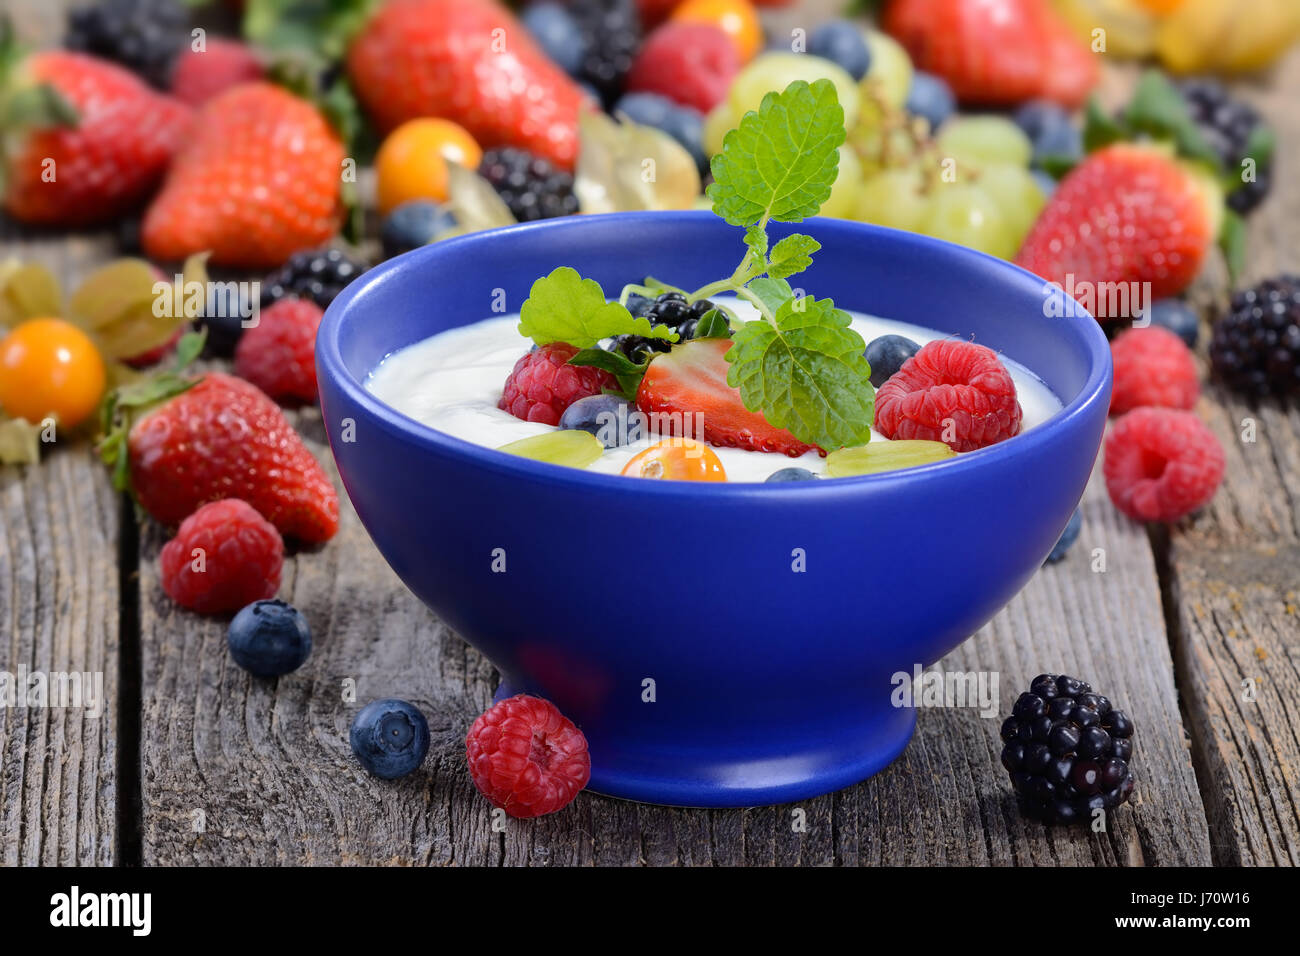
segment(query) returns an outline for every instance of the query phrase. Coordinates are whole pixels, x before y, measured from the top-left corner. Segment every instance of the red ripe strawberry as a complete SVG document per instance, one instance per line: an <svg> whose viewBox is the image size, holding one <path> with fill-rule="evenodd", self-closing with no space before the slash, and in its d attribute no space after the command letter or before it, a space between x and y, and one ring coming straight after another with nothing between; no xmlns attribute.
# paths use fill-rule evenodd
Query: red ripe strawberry
<svg viewBox="0 0 1300 956"><path fill-rule="evenodd" d="M1098 319L1119 318L1115 304L1126 300L1132 313L1144 303L1178 295L1195 277L1216 234L1222 199L1211 182L1156 148L1122 143L1104 148L1086 158L1061 183L1026 238L1015 262L1090 304ZM1128 294L1120 298L1108 293L1119 282Z"/></svg>
<svg viewBox="0 0 1300 956"><path fill-rule="evenodd" d="M674 419L658 419L660 431L677 433L677 422L682 422L689 437L700 438L692 430L695 419L686 416L703 415L704 440L714 445L768 452L780 452L796 458L815 447L799 441L788 431L774 427L759 413L746 410L738 390L727 384L726 377L729 366L724 357L733 343L728 339L707 339L687 342L655 358L648 367L637 393L637 407L648 415L678 416Z"/></svg>
<svg viewBox="0 0 1300 956"><path fill-rule="evenodd" d="M267 82L238 85L213 99L196 114L194 133L178 156L162 190L148 210L142 226L143 246L151 258L174 262L206 250L211 251L211 264L269 270L283 263L294 251L323 243L337 233L342 213L340 194L344 148L339 138L314 106Z"/></svg>
<svg viewBox="0 0 1300 956"><path fill-rule="evenodd" d="M384 133L414 117L437 116L455 121L467 129L484 149L506 145L526 148L566 169L572 168L578 152L577 119L587 95L542 52L510 12L494 0L394 0L380 9L353 41L347 55L348 72L359 99Z"/></svg>
<svg viewBox="0 0 1300 956"><path fill-rule="evenodd" d="M83 227L113 220L145 200L157 186L185 137L192 113L185 105L148 87L128 71L108 62L81 54L53 52L26 57L0 89L0 100L8 89L16 97L39 100L38 89L52 90L57 96L31 126L0 130L0 187L5 211L22 222L63 227Z"/></svg>
<svg viewBox="0 0 1300 956"><path fill-rule="evenodd" d="M1097 80L1097 65L1092 55L1044 0L892 0L885 9L884 28L906 48L918 68L945 78L959 99L967 103L1010 104L1037 97L1050 98L1072 107L1082 102Z"/></svg>
<svg viewBox="0 0 1300 956"><path fill-rule="evenodd" d="M263 78L264 72L261 62L249 47L236 41L213 38L206 41L205 49L198 51L187 47L177 59L171 78L170 87L172 95L184 102L197 107L233 86Z"/></svg>
<svg viewBox="0 0 1300 956"><path fill-rule="evenodd" d="M132 488L139 505L165 526L178 524L205 503L225 498L239 498L250 504L285 536L313 544L330 539L338 529L339 500L331 481L273 401L252 384L230 375L211 371L192 385L174 374L120 389L110 400L109 417L115 426L100 446L104 459L115 468L116 485Z"/></svg>

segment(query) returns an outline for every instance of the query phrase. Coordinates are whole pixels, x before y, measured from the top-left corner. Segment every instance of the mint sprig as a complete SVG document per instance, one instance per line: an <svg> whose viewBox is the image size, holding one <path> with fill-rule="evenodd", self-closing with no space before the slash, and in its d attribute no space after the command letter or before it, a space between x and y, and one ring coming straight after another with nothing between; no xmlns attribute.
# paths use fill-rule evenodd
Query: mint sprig
<svg viewBox="0 0 1300 956"><path fill-rule="evenodd" d="M595 280L583 278L571 267L559 267L546 276L535 281L521 309L519 327L520 333L540 345L563 341L580 349L594 348L602 339L625 334L630 334L676 342L677 334L664 325L652 326L645 317L633 317L625 306L617 302L609 302L600 286Z"/></svg>

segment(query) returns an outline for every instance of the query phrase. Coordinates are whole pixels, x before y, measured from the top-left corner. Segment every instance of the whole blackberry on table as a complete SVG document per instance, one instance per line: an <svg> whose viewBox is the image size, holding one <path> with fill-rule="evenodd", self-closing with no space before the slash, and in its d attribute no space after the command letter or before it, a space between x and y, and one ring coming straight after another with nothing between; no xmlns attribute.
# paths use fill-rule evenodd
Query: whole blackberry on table
<svg viewBox="0 0 1300 956"><path fill-rule="evenodd" d="M693 338L700 319L715 307L711 301L704 299L689 304L680 292L664 292L652 300L638 295L630 296L627 305L632 315L647 318L652 326L664 324L678 333L680 343ZM664 340L633 335L623 335L615 338L611 346L612 350L621 352L632 361L639 364L656 352L668 352L673 344Z"/></svg>
<svg viewBox="0 0 1300 956"><path fill-rule="evenodd" d="M1249 140L1263 121L1257 111L1248 104L1234 98L1220 81L1208 78L1197 78L1182 82L1180 89L1194 122L1231 175L1240 177L1242 161L1247 158ZM1244 182L1227 195L1227 203L1234 211L1245 214L1259 205L1271 189L1271 162L1259 162L1256 167L1254 182Z"/></svg>
<svg viewBox="0 0 1300 956"><path fill-rule="evenodd" d="M1213 327L1209 353L1214 374L1231 389L1252 396L1300 396L1300 275L1286 275L1265 281L1253 287L1233 293L1228 312Z"/></svg>
<svg viewBox="0 0 1300 956"><path fill-rule="evenodd" d="M1089 822L1094 809L1113 809L1130 799L1135 781L1129 767L1133 753L1134 722L1122 711L1114 708L1107 698L1095 693L1088 683L1065 675L1041 674L1032 681L1028 692L1021 694L1000 731L1004 746L1001 757L1025 815L1049 823Z"/></svg>
<svg viewBox="0 0 1300 956"><path fill-rule="evenodd" d="M490 183L518 221L527 222L578 213L579 203L573 190L574 182L572 175L556 167L547 160L526 150L514 147L501 147L487 150L484 154L478 168L479 174Z"/></svg>
<svg viewBox="0 0 1300 956"><path fill-rule="evenodd" d="M611 107L623 91L626 76L642 44L642 25L635 0L569 0L567 6L585 39L585 52L575 77L591 86L599 93L606 108Z"/></svg>
<svg viewBox="0 0 1300 956"><path fill-rule="evenodd" d="M183 5L175 0L102 0L69 11L64 45L67 49L92 54L118 63L141 76L155 88L168 88L172 68L177 57L190 40L188 13Z"/></svg>
<svg viewBox="0 0 1300 956"><path fill-rule="evenodd" d="M265 307L289 295L296 295L314 302L322 309L326 309L341 290L368 269L366 264L337 247L295 252L282 267L263 280L261 290L261 306Z"/></svg>

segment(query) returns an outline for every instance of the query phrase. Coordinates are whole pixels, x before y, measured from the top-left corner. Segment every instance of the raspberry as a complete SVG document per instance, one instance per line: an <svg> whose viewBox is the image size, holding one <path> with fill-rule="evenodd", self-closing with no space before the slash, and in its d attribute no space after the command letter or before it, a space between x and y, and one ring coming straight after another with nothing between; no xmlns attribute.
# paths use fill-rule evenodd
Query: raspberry
<svg viewBox="0 0 1300 956"><path fill-rule="evenodd" d="M1013 380L995 353L987 347L957 340L940 340L927 343L876 391L875 428L888 438L945 441L956 453L978 449L1012 437L1020 432L1022 414Z"/></svg>
<svg viewBox="0 0 1300 956"><path fill-rule="evenodd" d="M1200 508L1212 498L1223 476L1226 458L1219 441L1206 425L1191 412L1160 408L1138 408L1117 419L1106 441L1103 470L1108 491L1114 505L1131 518L1141 521L1174 521Z"/></svg>
<svg viewBox="0 0 1300 956"><path fill-rule="evenodd" d="M568 805L586 784L590 775L590 761L586 739L580 730L549 701L525 695L518 695L499 702L475 720L466 738L467 759L471 776L477 788L491 803L517 818L531 818L554 812Z"/></svg>
<svg viewBox="0 0 1300 956"><path fill-rule="evenodd" d="M602 393L603 389L617 387L613 376L599 368L566 364L579 350L565 343L551 343L528 352L519 359L506 381L498 407L523 420L558 426L560 417L569 405L581 398Z"/></svg>
<svg viewBox="0 0 1300 956"><path fill-rule="evenodd" d="M240 83L261 79L264 73L261 63L251 49L239 42L215 38L210 38L201 52L187 47L178 58L171 76L171 93L178 99L193 106L200 106L227 89Z"/></svg>
<svg viewBox="0 0 1300 956"><path fill-rule="evenodd" d="M315 340L323 313L315 303L304 299L289 298L280 300L261 312L257 325L249 328L239 341L235 354L235 372L274 399L311 403L317 399L317 383L314 355Z"/></svg>
<svg viewBox="0 0 1300 956"><path fill-rule="evenodd" d="M235 612L251 602L272 598L279 589L284 548L280 533L251 506L240 499L228 498L204 504L182 523L175 537L163 547L159 560L163 589L178 605L203 614Z"/></svg>
<svg viewBox="0 0 1300 956"><path fill-rule="evenodd" d="M1194 406L1200 390L1198 370L1191 351L1181 338L1167 329L1152 325L1147 327L1129 329L1116 336L1111 345L1114 367L1114 375L1110 414L1119 415L1138 407L1154 406L1188 410Z"/></svg>
<svg viewBox="0 0 1300 956"><path fill-rule="evenodd" d="M628 74L628 90L658 93L676 102L706 113L725 100L731 84L741 65L735 45L720 28L708 24L684 22L667 23L651 34Z"/></svg>

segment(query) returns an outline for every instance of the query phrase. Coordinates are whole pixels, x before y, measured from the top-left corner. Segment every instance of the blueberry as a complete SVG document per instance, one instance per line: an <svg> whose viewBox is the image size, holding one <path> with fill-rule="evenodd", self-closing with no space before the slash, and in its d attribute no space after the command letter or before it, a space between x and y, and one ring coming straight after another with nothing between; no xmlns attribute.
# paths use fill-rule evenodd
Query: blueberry
<svg viewBox="0 0 1300 956"><path fill-rule="evenodd" d="M209 282L203 313L195 318L195 328L206 330L205 353L211 356L232 357L245 328L244 321L251 321L251 308L247 299L241 292L241 284L233 282Z"/></svg>
<svg viewBox="0 0 1300 956"><path fill-rule="evenodd" d="M353 751L368 772L381 779L395 779L415 771L423 762L430 746L430 734L425 717L414 705L402 700L389 698L372 701L358 712L351 725L350 740Z"/></svg>
<svg viewBox="0 0 1300 956"><path fill-rule="evenodd" d="M295 608L280 599L256 601L239 611L229 625L227 639L232 658L243 668L258 677L276 677L292 672L303 664L311 652L312 640L309 626L304 616Z"/></svg>
<svg viewBox="0 0 1300 956"><path fill-rule="evenodd" d="M1046 559L1044 563L1055 563L1063 560L1080 533L1082 520L1080 511L1076 509L1071 516L1058 541Z"/></svg>
<svg viewBox="0 0 1300 956"><path fill-rule="evenodd" d="M381 225L380 236L385 257L390 258L427 244L442 232L456 225L455 217L450 210L431 200L412 200L399 205L390 212Z"/></svg>
<svg viewBox="0 0 1300 956"><path fill-rule="evenodd" d="M775 483L812 480L819 478L816 474L806 469L798 467L787 467L774 472L766 479L764 483Z"/></svg>
<svg viewBox="0 0 1300 956"><path fill-rule="evenodd" d="M642 416L628 401L617 396L601 394L584 397L571 404L562 415L559 422L559 428L569 430L584 430L599 439L607 449L644 437L644 424Z"/></svg>
<svg viewBox="0 0 1300 956"><path fill-rule="evenodd" d="M1180 299L1163 299L1152 304L1149 311L1150 324L1166 328L1178 335L1190 347L1194 348L1199 337L1200 327L1199 315L1196 310Z"/></svg>
<svg viewBox="0 0 1300 956"><path fill-rule="evenodd" d="M871 341L866 347L865 356L871 368L870 382L878 388L901 368L905 361L918 351L920 347L917 343L903 336L888 333Z"/></svg>
<svg viewBox="0 0 1300 956"><path fill-rule="evenodd" d="M1034 169L1029 173L1039 187L1046 199L1050 199L1057 189L1058 183L1057 179L1042 170Z"/></svg>
<svg viewBox="0 0 1300 956"><path fill-rule="evenodd" d="M634 123L658 129L674 138L692 156L702 173L708 170L709 158L703 144L703 117L700 112L690 107L678 104L660 94L641 92L625 94L614 106L614 112L623 114Z"/></svg>
<svg viewBox="0 0 1300 956"><path fill-rule="evenodd" d="M925 118L930 124L931 129L937 129L956 109L955 97L947 83L940 77L920 71L914 73L905 105L906 110L911 114Z"/></svg>
<svg viewBox="0 0 1300 956"><path fill-rule="evenodd" d="M821 25L812 32L808 40L807 53L825 58L841 66L855 81L860 80L870 69L871 57L862 32L855 24L846 20L832 20Z"/></svg>
<svg viewBox="0 0 1300 956"><path fill-rule="evenodd" d="M561 69L570 74L576 74L581 68L587 52L587 40L584 33L568 10L562 4L547 1L529 5L521 14L521 20L541 48Z"/></svg>
<svg viewBox="0 0 1300 956"><path fill-rule="evenodd" d="M1081 158L1083 152L1081 131L1074 124L1068 112L1057 104L1047 100L1032 100L1019 107L1012 119L1025 133L1033 145L1032 165L1039 166L1048 158L1075 160Z"/></svg>

